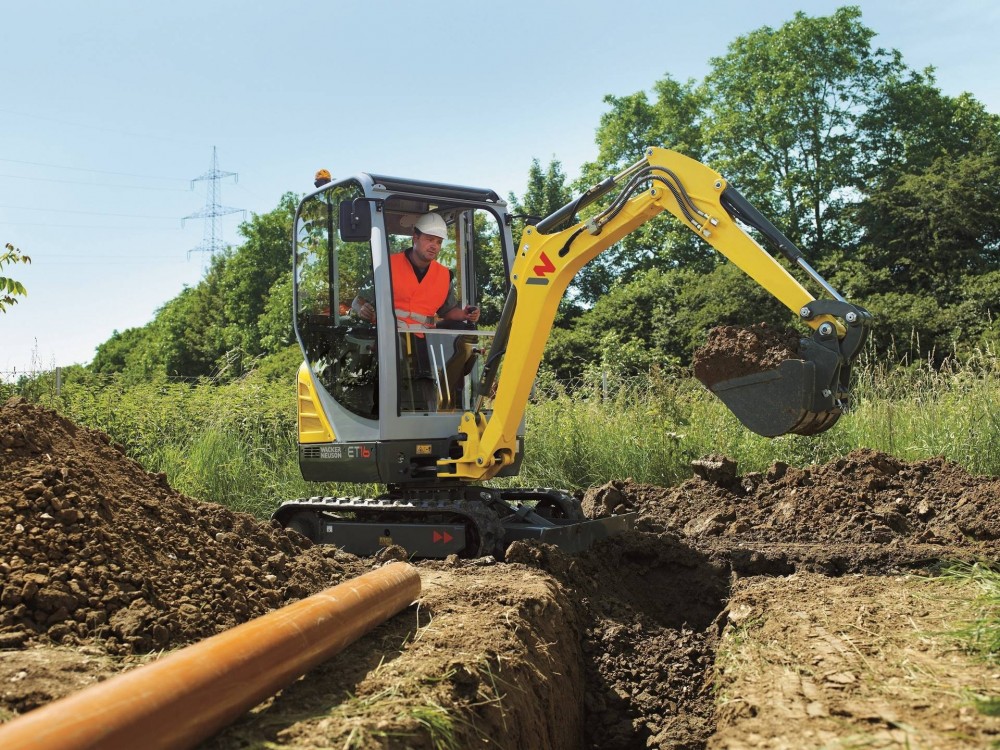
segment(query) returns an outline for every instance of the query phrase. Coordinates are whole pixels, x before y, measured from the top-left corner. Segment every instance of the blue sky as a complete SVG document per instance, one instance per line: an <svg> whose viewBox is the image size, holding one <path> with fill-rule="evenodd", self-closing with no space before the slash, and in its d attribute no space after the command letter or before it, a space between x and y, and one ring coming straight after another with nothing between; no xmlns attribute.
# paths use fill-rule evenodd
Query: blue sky
<svg viewBox="0 0 1000 750"><path fill-rule="evenodd" d="M0 104L0 242L11 242L34 259L31 265L6 268L26 285L29 295L0 317L0 379L41 368L89 362L96 346L116 331L145 324L162 305L203 274L203 221L181 219L206 208L205 182L190 182L210 169L213 147L218 147L219 169L239 174L220 183L222 205L260 214L274 209L282 193L307 191L316 168L326 167L336 176L366 171L483 186L521 194L532 158L560 160L569 177L596 154L594 135L606 94L625 95L648 89L663 75L700 79L733 39L763 25L779 26L800 9L811 15L828 14L846 2L805 1L678 3L646 0L476 3L460 0L372 3L359 0L253 3L224 0L174 0L170 4L101 0L54 0L36 3L4 3ZM994 112L1000 112L995 35L1000 26L1000 4L990 0L861 0L864 23L878 33L875 44L899 49L909 67L936 66L939 86L949 95L969 91ZM224 240L236 243L239 213L219 221Z"/></svg>

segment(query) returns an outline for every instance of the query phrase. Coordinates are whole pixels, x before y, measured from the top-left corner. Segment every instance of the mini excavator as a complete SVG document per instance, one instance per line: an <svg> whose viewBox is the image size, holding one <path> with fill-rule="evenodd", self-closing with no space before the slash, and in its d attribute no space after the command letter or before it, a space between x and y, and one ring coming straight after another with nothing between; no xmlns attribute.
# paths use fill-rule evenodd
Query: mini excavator
<svg viewBox="0 0 1000 750"><path fill-rule="evenodd" d="M511 240L512 213L493 190L365 173L334 181L324 173L298 207L294 228L294 329L305 359L297 374L299 463L305 480L384 485L385 492L376 497L313 497L281 503L272 518L318 543L330 543L366 556L396 544L415 557L500 556L515 539L537 539L575 553L633 526L635 513L589 520L572 494L545 488L503 488L484 485L490 479L517 475L524 454L525 410L560 301L575 274L589 261L662 212L668 212L749 275L812 330L800 343L798 358L784 360L774 369L712 384L711 389L747 428L761 435L816 434L830 428L849 405L849 371L871 328L870 313L846 300L807 263L798 249L717 172L697 161L668 149L649 148L637 163L594 186L548 216L524 228L519 248ZM394 309L390 255L410 247L415 222L430 211L445 219L448 232L437 259L450 269L456 299L481 311L477 326L452 327L403 321ZM813 296L743 228L754 230L826 293L820 299ZM352 304L361 289L376 302L370 320L358 317ZM589 219L576 218L589 205Z"/></svg>

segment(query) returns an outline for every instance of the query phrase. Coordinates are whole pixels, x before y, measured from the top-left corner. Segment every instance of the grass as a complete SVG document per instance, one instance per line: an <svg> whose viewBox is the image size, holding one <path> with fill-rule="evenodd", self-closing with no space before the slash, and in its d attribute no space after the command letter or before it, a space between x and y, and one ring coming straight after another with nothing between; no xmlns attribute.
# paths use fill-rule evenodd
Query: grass
<svg viewBox="0 0 1000 750"><path fill-rule="evenodd" d="M1000 564L995 562L955 563L946 567L942 577L960 587L962 598L971 601L977 614L971 619L957 624L953 630L946 634L955 640L965 652L991 666L1000 667ZM969 702L981 713L988 716L1000 716L1000 695L969 694ZM1000 748L1000 742L993 745Z"/></svg>
<svg viewBox="0 0 1000 750"><path fill-rule="evenodd" d="M544 384L527 414L528 444L522 473L532 482L576 488L628 477L641 482L668 485L690 476L690 460L713 453L724 454L737 461L741 471L764 471L777 460L798 466L826 462L860 447L883 451L909 461L941 455L974 473L1000 476L1000 358L990 353L978 353L962 361L949 361L937 369L925 363L898 368L870 362L855 369L852 390L852 408L831 430L809 437L789 435L769 440L747 431L717 399L694 380L676 373L656 373L628 379L597 377L574 384Z"/></svg>
<svg viewBox="0 0 1000 750"><path fill-rule="evenodd" d="M150 472L163 472L174 489L202 500L220 504L264 518L270 515L281 500L320 494L357 494L357 487L314 484L301 479L297 462L294 387L253 376L221 386L208 381L125 384L113 378L82 378L65 383L59 396L45 392L37 400L55 408L80 424L104 431Z"/></svg>
<svg viewBox="0 0 1000 750"><path fill-rule="evenodd" d="M969 596L979 613L977 617L955 629L952 634L963 643L967 651L991 665L1000 666L1000 567L997 563L977 562L975 563L955 563L948 566L943 574L944 578L968 589Z"/></svg>
<svg viewBox="0 0 1000 750"><path fill-rule="evenodd" d="M416 703L400 694L398 690L390 687L368 696L360 697L352 696L332 709L327 720L333 725L340 727L348 734L342 746L346 748L370 747L376 737L382 739L393 738L404 739L415 735L405 727L420 726L434 750L455 750L459 747L455 734L455 721L447 710L432 701ZM371 728L385 722L375 721L392 714L398 723L397 727Z"/></svg>
<svg viewBox="0 0 1000 750"><path fill-rule="evenodd" d="M599 371L571 385L542 379L527 410L527 445L520 478L497 483L554 486L573 490L628 477L643 483L671 485L691 476L690 461L715 452L736 460L742 472L763 471L778 460L795 466L823 463L862 447L884 451L909 461L942 455L974 473L1000 476L1000 356L979 352L936 368L926 364L892 367L876 361L855 368L852 411L819 436L766 439L747 431L715 397L682 372L657 372L626 378ZM222 386L209 381L132 383L80 373L66 380L58 397L35 381L29 395L85 425L105 431L151 472L164 472L173 487L189 495L267 517L281 500L313 495L374 493L379 488L350 485L318 485L302 481L297 464L294 382L275 382L255 374Z"/></svg>

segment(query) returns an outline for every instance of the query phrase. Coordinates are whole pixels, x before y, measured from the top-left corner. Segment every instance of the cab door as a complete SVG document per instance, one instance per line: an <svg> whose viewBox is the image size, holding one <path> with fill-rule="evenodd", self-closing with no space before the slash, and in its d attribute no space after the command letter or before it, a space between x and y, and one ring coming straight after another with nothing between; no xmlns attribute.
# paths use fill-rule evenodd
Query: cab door
<svg viewBox="0 0 1000 750"><path fill-rule="evenodd" d="M360 241L344 241L338 230L340 204L366 195L358 180L346 180L307 197L301 204L296 218L293 297L295 331L326 416L333 428L337 440L377 440L380 408L378 399L379 367L375 329L352 314L351 304L359 289L373 278L373 249L371 238Z"/></svg>

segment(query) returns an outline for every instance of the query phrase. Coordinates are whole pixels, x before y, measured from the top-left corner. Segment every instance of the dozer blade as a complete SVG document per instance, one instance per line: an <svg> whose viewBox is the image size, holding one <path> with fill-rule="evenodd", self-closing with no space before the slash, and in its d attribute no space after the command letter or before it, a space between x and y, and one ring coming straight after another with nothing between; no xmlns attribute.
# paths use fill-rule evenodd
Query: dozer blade
<svg viewBox="0 0 1000 750"><path fill-rule="evenodd" d="M789 359L783 361L774 369L716 383L710 389L749 430L766 437L774 437L790 433L804 435L816 434L832 427L843 411L841 403L837 398L841 364L835 361L833 365L802 359ZM810 342L803 339L803 347Z"/></svg>

